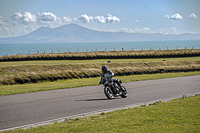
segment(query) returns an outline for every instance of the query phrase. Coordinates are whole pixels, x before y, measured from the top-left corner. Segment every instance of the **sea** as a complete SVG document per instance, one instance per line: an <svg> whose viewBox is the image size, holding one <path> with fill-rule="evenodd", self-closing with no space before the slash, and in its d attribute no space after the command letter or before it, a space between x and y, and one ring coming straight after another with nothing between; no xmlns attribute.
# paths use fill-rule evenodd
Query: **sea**
<svg viewBox="0 0 200 133"><path fill-rule="evenodd" d="M30 43L32 44L0 44L0 56L15 55L40 54L38 53L53 53L74 52L81 52L102 51L112 51L133 50L155 50L184 49L200 49L200 40L178 40L174 41L141 41L121 42L91 42L61 43L52 43L39 44L41 43L36 44Z"/></svg>

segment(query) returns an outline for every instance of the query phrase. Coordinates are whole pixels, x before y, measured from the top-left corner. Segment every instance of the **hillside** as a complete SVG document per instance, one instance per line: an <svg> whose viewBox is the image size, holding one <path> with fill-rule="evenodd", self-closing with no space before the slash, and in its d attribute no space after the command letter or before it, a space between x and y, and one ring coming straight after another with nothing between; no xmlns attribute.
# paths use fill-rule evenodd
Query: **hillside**
<svg viewBox="0 0 200 133"><path fill-rule="evenodd" d="M43 27L36 30L31 33L19 37L5 38L1 38L0 41L1 44L10 43L55 43L76 42L108 42L127 41L152 41L159 40L157 41L164 40L191 40L200 39L200 34L189 34L173 35L153 34L135 33L115 32L103 32L97 31L82 27L76 24L68 24L70 25L66 25L56 28L52 29L47 27Z"/></svg>

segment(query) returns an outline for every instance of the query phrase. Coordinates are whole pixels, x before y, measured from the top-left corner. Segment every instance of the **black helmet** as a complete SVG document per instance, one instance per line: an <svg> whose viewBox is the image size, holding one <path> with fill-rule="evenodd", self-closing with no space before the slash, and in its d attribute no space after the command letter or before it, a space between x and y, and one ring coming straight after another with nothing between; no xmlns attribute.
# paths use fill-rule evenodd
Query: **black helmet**
<svg viewBox="0 0 200 133"><path fill-rule="evenodd" d="M107 72L107 66L102 66L102 70L104 74L105 73Z"/></svg>

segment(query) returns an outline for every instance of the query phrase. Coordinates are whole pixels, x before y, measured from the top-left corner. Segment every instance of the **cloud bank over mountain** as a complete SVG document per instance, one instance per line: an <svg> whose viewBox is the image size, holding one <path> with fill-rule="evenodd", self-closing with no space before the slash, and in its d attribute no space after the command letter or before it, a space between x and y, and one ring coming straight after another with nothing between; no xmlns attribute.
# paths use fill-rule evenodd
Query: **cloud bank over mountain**
<svg viewBox="0 0 200 133"><path fill-rule="evenodd" d="M54 14L50 12L45 12L41 13L33 14L29 12L25 12L22 14L20 10L19 11L12 14L11 16L12 22L14 25L21 24L35 23L39 23L52 22L60 24L67 22L71 22L88 23L92 22L105 23L115 23L120 22L120 19L117 17L110 14L108 14L105 16L101 15L103 16L96 15L98 16L89 16L86 14L81 15L77 18L73 18L73 19L69 17L63 16L65 17L60 18L58 17ZM3 19L3 17L0 18L1 19Z"/></svg>
<svg viewBox="0 0 200 133"><path fill-rule="evenodd" d="M25 11L27 12L22 13L21 10L17 10L19 11L13 13L10 18L12 19L10 21L6 20L1 16L0 17L0 34L4 35L13 33L13 35L19 33L19 35L21 35L29 33L38 28L43 27L49 27L53 28L71 23L104 23L102 24L109 23L116 23L120 22L120 18L117 17L110 14L105 15L90 16L86 14L84 14L74 18L72 18L69 16L58 17L57 15L51 12L47 12L39 13L34 14L30 12Z"/></svg>
<svg viewBox="0 0 200 133"><path fill-rule="evenodd" d="M136 18L134 18L132 24L133 28L127 28L126 25L124 27L116 28L111 28L112 26L123 22L124 23L130 19L124 16L122 20L120 17L111 14L103 15L93 15L83 14L76 17L64 16L59 17L59 16L51 12L33 13L27 11L23 12L21 10L17 10L19 11L12 13L10 17L12 19L7 21L4 17L0 16L0 38L2 38L18 36L24 35L30 33L35 30L42 27L46 27L55 28L64 25L72 23L73 23L85 25L88 25L84 27L90 27L90 25L97 25L102 27L91 28L100 31L118 32L137 33L144 33L153 34L157 33L164 34L176 34L191 33L195 34L200 32L194 32L183 30L174 26L162 27L156 29L153 29L147 25L147 26L142 27L140 26L136 27L136 26L142 24L140 23L144 23L143 20L139 20ZM179 22L185 20L183 19L194 20L198 20L198 16L194 13L189 14L188 16L184 16L179 13L174 13L176 14L168 15L164 15L164 19L165 18L169 19L165 21L173 21L180 20L176 22ZM100 29L105 26L109 28L104 28L104 30ZM109 27L105 25L109 25L110 23L110 27ZM162 17L161 15L160 20Z"/></svg>

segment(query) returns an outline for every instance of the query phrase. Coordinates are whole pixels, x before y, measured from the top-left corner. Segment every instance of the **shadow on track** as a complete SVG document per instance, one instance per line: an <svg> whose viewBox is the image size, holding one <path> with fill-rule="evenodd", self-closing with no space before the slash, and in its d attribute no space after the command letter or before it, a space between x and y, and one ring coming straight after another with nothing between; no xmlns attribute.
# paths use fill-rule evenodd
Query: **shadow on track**
<svg viewBox="0 0 200 133"><path fill-rule="evenodd" d="M106 98L101 98L103 99L90 99L78 100L75 101L99 101L110 100Z"/></svg>
<svg viewBox="0 0 200 133"><path fill-rule="evenodd" d="M112 99L103 98L101 99L90 99L78 100L74 100L77 101L103 101L110 100ZM113 98L113 100L115 99L119 99L117 98Z"/></svg>

